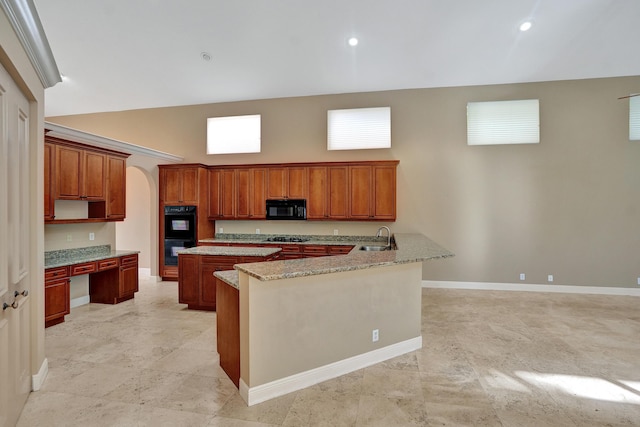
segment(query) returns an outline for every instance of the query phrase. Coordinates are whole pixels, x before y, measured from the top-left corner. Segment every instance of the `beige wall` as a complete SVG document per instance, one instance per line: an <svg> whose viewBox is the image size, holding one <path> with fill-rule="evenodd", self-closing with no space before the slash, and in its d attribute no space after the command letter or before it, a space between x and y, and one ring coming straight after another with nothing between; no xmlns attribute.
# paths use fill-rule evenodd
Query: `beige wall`
<svg viewBox="0 0 640 427"><path fill-rule="evenodd" d="M548 273L555 276L554 284L636 287L640 269L640 143L628 141L628 102L616 98L640 90L640 76L621 78L452 88L423 89L249 101L47 118L52 122L183 156L185 161L211 164L398 159L398 219L391 226L394 232L421 232L456 253L454 258L425 264L422 277L427 280L516 283L520 273L526 273L526 283L546 283ZM468 147L466 143L466 102L538 98L541 106L541 143L537 145ZM326 151L326 110L387 105L392 109L392 149L330 152ZM205 152L206 118L211 116L262 113L262 154L206 156ZM380 224L353 223L307 223L305 229L330 233L339 226L340 234L374 233ZM285 226L266 222L225 222L219 222L225 232L286 231Z"/></svg>
<svg viewBox="0 0 640 427"><path fill-rule="evenodd" d="M139 268L150 268L150 245L151 225L149 219L151 215L151 207L150 188L148 180L142 171L135 167L128 167L126 170L126 217L124 221L116 223L116 248L119 250L135 250L140 251L139 256Z"/></svg>

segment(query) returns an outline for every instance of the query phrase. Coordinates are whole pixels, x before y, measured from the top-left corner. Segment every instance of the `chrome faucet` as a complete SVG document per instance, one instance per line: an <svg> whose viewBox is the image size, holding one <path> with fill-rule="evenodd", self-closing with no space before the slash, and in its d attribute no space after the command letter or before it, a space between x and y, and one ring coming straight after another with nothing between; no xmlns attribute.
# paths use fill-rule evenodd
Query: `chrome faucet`
<svg viewBox="0 0 640 427"><path fill-rule="evenodd" d="M376 234L376 237L381 237L382 235L382 230L385 229L386 229L388 235L387 238L387 246L390 247L391 245L391 235L390 228L386 226L381 226L378 230Z"/></svg>

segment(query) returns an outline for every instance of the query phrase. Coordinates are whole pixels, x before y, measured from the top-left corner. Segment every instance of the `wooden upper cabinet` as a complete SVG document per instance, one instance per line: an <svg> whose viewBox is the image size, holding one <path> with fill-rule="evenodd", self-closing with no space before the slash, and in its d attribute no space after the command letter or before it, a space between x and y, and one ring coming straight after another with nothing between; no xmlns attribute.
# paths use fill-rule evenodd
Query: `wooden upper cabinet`
<svg viewBox="0 0 640 427"><path fill-rule="evenodd" d="M55 169L55 146L49 143L45 143L44 146L44 220L54 220L54 208L55 196L53 186L53 177Z"/></svg>
<svg viewBox="0 0 640 427"><path fill-rule="evenodd" d="M249 207L249 219L266 219L266 201L267 197L266 192L267 176L267 172L265 168L251 168L249 178L249 198L250 202Z"/></svg>
<svg viewBox="0 0 640 427"><path fill-rule="evenodd" d="M348 166L332 166L327 168L328 184L328 215L329 219L349 219L349 185Z"/></svg>
<svg viewBox="0 0 640 427"><path fill-rule="evenodd" d="M167 205L198 205L199 179L199 172L198 167L184 167L182 168L165 168L161 169L161 176L160 178L162 191L161 194L162 202Z"/></svg>
<svg viewBox="0 0 640 427"><path fill-rule="evenodd" d="M350 207L349 212L350 219L375 220L396 220L396 164L393 165L359 165L349 166Z"/></svg>
<svg viewBox="0 0 640 427"><path fill-rule="evenodd" d="M126 158L111 156L107 156L107 188L106 192L107 196L106 205L106 218L113 220L124 220L126 215Z"/></svg>
<svg viewBox="0 0 640 427"><path fill-rule="evenodd" d="M234 219L236 207L235 200L235 169L211 169L209 172L209 198L208 219Z"/></svg>
<svg viewBox="0 0 640 427"><path fill-rule="evenodd" d="M327 166L310 166L307 171L308 183L307 214L307 219L324 219L328 218L328 199L329 193L327 185L328 181L327 176Z"/></svg>
<svg viewBox="0 0 640 427"><path fill-rule="evenodd" d="M268 173L267 182L267 199L306 199L307 195L307 167L284 167L270 167L267 169Z"/></svg>
<svg viewBox="0 0 640 427"><path fill-rule="evenodd" d="M106 188L106 154L88 151L80 148L56 145L55 156L56 161L55 168L57 178L56 187L56 198L66 200L83 200L96 201L105 200Z"/></svg>

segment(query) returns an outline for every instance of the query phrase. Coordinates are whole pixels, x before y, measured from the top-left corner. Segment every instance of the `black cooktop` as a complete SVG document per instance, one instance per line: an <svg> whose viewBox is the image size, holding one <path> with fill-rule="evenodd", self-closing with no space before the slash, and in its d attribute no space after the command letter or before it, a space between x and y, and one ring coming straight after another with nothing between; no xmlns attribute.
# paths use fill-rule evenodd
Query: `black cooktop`
<svg viewBox="0 0 640 427"><path fill-rule="evenodd" d="M280 236L276 236L274 237L270 237L265 240L267 242L305 242L310 240L309 238L299 237L290 237Z"/></svg>

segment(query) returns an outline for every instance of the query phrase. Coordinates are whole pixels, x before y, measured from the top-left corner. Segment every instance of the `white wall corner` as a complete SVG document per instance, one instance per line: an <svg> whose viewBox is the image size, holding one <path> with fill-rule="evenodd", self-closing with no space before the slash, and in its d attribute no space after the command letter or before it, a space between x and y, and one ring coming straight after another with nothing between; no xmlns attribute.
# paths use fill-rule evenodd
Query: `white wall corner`
<svg viewBox="0 0 640 427"><path fill-rule="evenodd" d="M32 391L37 391L41 388L45 381L48 374L48 359L45 357L37 374L32 375Z"/></svg>

